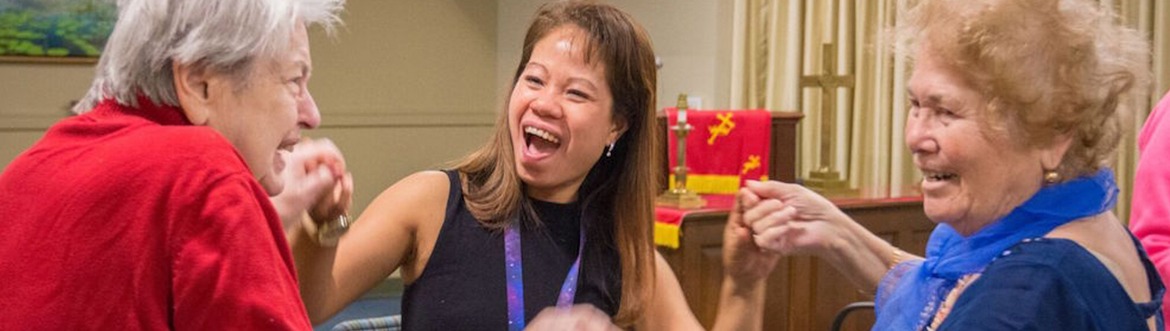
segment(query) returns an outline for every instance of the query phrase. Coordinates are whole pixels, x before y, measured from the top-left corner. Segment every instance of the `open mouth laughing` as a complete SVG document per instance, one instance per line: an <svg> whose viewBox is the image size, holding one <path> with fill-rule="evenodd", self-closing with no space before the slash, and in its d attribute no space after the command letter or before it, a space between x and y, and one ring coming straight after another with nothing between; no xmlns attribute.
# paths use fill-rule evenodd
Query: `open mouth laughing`
<svg viewBox="0 0 1170 331"><path fill-rule="evenodd" d="M554 134L546 130L533 126L527 125L523 127L525 143L526 143L525 154L531 157L539 159L552 154L560 147L561 139Z"/></svg>
<svg viewBox="0 0 1170 331"><path fill-rule="evenodd" d="M281 142L276 151L273 162L273 171L278 174L283 171L286 164L285 158L293 152L295 145L299 142L299 138L295 139L287 139Z"/></svg>
<svg viewBox="0 0 1170 331"><path fill-rule="evenodd" d="M923 178L920 187L923 193L930 196L943 193L945 189L958 183L959 175L955 173L930 169L924 169L920 167Z"/></svg>

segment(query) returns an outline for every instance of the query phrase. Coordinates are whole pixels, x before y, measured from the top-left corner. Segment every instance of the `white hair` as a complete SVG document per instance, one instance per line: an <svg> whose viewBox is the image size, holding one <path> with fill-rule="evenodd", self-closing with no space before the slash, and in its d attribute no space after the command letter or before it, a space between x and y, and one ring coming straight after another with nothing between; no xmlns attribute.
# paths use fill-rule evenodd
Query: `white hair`
<svg viewBox="0 0 1170 331"><path fill-rule="evenodd" d="M137 107L139 94L158 104L179 106L173 80L172 66L176 63L194 66L199 69L228 74L243 82L249 76L254 59L273 57L285 49L299 23L303 23L306 28L316 25L323 26L331 35L335 25L340 22L338 15L346 0L118 0L118 19L97 65L95 77L87 94L73 109L76 114L91 110L101 100L112 98L122 105Z"/></svg>

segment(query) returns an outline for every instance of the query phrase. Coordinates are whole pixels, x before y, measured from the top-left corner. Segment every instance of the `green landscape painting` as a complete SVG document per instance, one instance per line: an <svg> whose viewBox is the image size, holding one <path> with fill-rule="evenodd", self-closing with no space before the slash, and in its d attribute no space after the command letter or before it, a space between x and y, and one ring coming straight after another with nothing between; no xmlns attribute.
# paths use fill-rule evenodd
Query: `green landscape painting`
<svg viewBox="0 0 1170 331"><path fill-rule="evenodd" d="M95 58L99 56L114 25L117 15L117 10L113 0L0 0L0 57L73 58Z"/></svg>

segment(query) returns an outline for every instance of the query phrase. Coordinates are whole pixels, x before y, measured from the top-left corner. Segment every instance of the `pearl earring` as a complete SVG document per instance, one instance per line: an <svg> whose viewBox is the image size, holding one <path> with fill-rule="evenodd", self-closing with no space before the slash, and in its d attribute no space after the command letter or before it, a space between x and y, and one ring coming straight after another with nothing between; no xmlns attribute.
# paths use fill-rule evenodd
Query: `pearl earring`
<svg viewBox="0 0 1170 331"><path fill-rule="evenodd" d="M616 142L616 141L608 145L608 147L605 155L607 156L605 157L610 157L612 156L612 152L615 146Z"/></svg>

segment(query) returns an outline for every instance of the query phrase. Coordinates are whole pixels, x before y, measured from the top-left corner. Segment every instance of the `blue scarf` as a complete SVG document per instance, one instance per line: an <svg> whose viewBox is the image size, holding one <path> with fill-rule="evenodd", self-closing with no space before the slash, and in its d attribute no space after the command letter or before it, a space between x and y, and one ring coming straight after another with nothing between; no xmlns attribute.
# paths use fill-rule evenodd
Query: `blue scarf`
<svg viewBox="0 0 1170 331"><path fill-rule="evenodd" d="M964 237L948 224L939 224L928 239L925 259L902 263L884 276L876 295L877 320L873 330L921 330L931 321L942 301L963 275L979 272L998 255L1024 239L1044 236L1057 227L1075 220L1105 212L1114 206L1118 192L1112 171L1104 168L1092 176L1079 178L1060 184L1043 187L1033 196L1001 219L985 227L968 237Z"/></svg>

